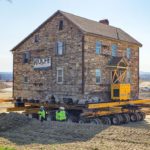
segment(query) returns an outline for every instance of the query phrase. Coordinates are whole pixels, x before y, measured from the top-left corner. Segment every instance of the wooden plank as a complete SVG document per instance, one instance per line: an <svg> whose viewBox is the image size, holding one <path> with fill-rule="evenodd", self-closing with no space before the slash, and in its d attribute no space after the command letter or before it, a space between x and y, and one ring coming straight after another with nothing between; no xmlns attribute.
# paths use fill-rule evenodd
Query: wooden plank
<svg viewBox="0 0 150 150"><path fill-rule="evenodd" d="M14 107L12 108L7 108L7 112L20 111L24 111L25 109L25 107Z"/></svg>

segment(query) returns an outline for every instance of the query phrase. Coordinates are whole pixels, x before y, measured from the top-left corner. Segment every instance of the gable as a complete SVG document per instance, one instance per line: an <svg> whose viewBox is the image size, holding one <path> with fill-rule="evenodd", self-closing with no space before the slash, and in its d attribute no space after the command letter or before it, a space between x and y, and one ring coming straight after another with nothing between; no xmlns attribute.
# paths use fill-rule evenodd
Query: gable
<svg viewBox="0 0 150 150"><path fill-rule="evenodd" d="M142 44L137 41L132 37L128 34L122 30L118 28L110 26L111 25L106 25L102 23L101 23L91 20L84 18L71 14L62 11L58 11L55 13L49 18L44 22L36 29L30 34L22 41L16 46L12 49L12 51L16 50L16 49L33 35L37 32L50 21L58 14L59 14L63 15L66 19L76 26L83 34L91 34L98 35L103 37L120 41L122 41L138 45L138 46L142 46Z"/></svg>

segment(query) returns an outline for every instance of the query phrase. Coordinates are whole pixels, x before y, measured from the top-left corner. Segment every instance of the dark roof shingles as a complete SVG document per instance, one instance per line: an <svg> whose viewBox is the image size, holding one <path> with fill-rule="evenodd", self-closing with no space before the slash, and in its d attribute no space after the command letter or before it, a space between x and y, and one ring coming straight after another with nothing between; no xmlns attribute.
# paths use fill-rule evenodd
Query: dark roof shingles
<svg viewBox="0 0 150 150"><path fill-rule="evenodd" d="M91 20L84 18L68 13L61 11L59 12L61 13L70 20L82 30L88 33L90 33L103 36L105 37L112 38L118 40L127 42L135 44L142 46L142 44L140 43L128 34L121 29L108 25Z"/></svg>

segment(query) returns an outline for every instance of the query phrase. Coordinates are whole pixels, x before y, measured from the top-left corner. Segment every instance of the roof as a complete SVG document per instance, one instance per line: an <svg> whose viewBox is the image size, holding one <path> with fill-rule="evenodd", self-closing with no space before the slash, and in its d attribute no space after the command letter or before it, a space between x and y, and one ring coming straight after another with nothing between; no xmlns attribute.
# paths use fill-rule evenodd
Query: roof
<svg viewBox="0 0 150 150"><path fill-rule="evenodd" d="M68 13L61 11L59 12L61 13L70 20L76 25L83 31L87 33L95 34L98 35L110 38L117 40L123 41L139 45L140 46L142 46L142 44L140 43L128 34L122 30L123 29L118 28L108 25L95 21L91 20L81 17Z"/></svg>
<svg viewBox="0 0 150 150"><path fill-rule="evenodd" d="M118 28L108 25L103 24L96 21L91 20L81 17L68 13L64 12L59 10L55 13L43 23L35 30L28 36L15 47L11 50L14 51L16 49L31 36L46 24L51 19L58 13L60 13L66 18L79 28L84 34L89 34L98 35L103 37L110 38L112 39L126 42L138 45L138 46L142 46L143 45L128 34L122 30L123 29Z"/></svg>
<svg viewBox="0 0 150 150"><path fill-rule="evenodd" d="M108 62L107 67L127 67L128 65L127 59L124 57L111 57L111 58Z"/></svg>

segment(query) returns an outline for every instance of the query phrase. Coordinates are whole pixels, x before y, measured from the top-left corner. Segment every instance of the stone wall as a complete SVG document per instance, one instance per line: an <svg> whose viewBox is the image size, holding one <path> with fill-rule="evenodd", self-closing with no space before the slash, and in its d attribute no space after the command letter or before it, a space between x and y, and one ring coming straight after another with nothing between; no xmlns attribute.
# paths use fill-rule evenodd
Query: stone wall
<svg viewBox="0 0 150 150"><path fill-rule="evenodd" d="M71 23L61 15L57 13L57 15L50 20L50 21L34 34L19 47L14 53L14 98L20 97L26 99L32 99L45 100L50 99L51 95L55 95L56 101L58 98L62 99L62 97L71 97L75 99L75 95L81 95L82 83L82 35L80 31ZM33 59L36 57L45 58L43 57L50 56L52 60L52 64L50 69L40 70L34 70L34 64ZM60 56L56 55L56 43L59 41L64 42L64 54ZM63 68L64 72L63 84L57 84L57 68ZM24 52L29 52L30 56L30 60L29 64L23 64L22 56ZM29 80L29 86L27 90L24 89L24 76L28 76ZM60 20L63 20L64 25L64 29L59 31L58 26ZM35 43L35 36L39 34L39 42Z"/></svg>
<svg viewBox="0 0 150 150"><path fill-rule="evenodd" d="M131 50L131 57L128 61L129 66L128 71L132 72L131 73L131 97L134 98L138 98L139 82L138 80L139 76L139 48L135 45L123 42L118 42L111 40L105 39L100 37L88 35L86 35L85 38L85 93L88 97L89 94L91 98L96 96L101 97L101 99L105 100L110 98L110 94L111 74L111 70L105 66L109 63L108 62L112 56L112 44L118 45L117 46L117 56L120 57L126 57L127 54L126 49L128 46ZM96 69L101 69L101 82L100 84L96 84ZM102 46L101 47L101 54L96 54L96 42L101 42Z"/></svg>

